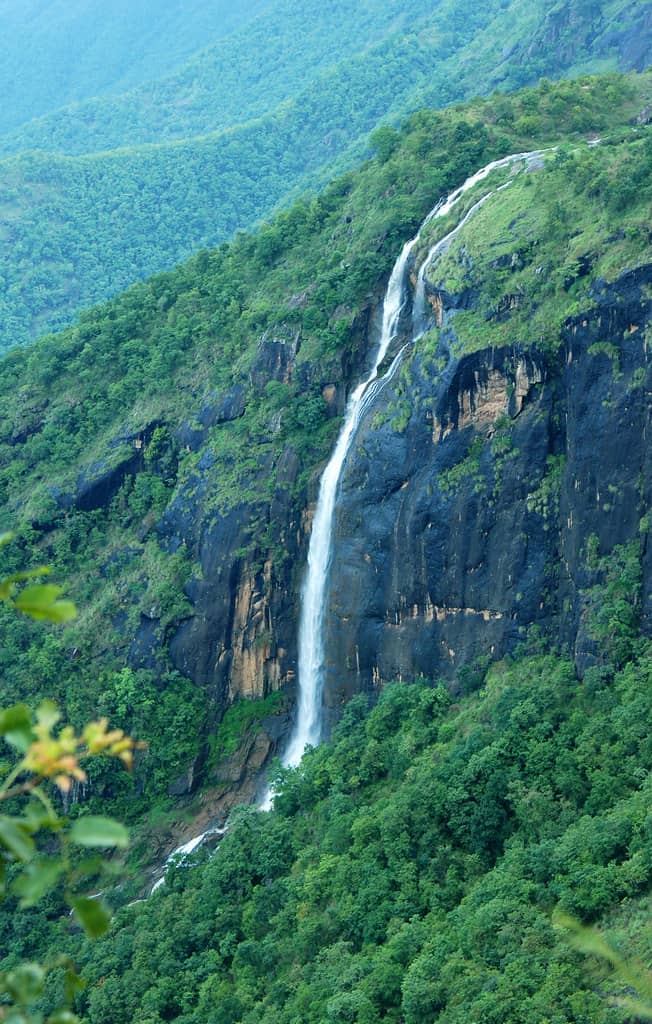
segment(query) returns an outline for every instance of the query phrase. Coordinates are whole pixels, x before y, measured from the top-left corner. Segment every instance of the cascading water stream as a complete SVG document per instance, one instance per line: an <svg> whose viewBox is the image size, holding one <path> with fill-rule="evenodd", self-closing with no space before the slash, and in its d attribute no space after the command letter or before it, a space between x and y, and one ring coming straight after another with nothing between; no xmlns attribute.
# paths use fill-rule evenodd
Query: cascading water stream
<svg viewBox="0 0 652 1024"><path fill-rule="evenodd" d="M355 388L349 399L342 428L332 455L322 475L309 546L307 571L304 579L298 645L298 667L299 695L296 722L282 761L285 766L298 765L307 746L317 744L321 738L321 711L324 664L324 621L329 571L332 555L333 522L338 486L346 458L361 420L382 388L396 371L409 341L400 351L384 375L379 378L379 369L397 335L408 292L406 271L409 258L424 226L433 219L447 216L463 196L493 171L523 161L530 163L543 155L544 150L517 154L491 162L470 177L444 200L437 204L422 224L418 234L405 245L392 271L384 300L381 336L370 374ZM497 190L482 197L468 210L456 227L430 249L419 271L413 307L412 343L426 330L425 291L425 274L436 255L445 251L452 239L471 217ZM272 794L269 790L259 806L270 807Z"/></svg>
<svg viewBox="0 0 652 1024"><path fill-rule="evenodd" d="M309 546L308 565L303 587L298 650L299 680L299 701L295 728L283 759L285 766L298 765L306 746L319 743L321 731L321 687L324 657L323 626L326 587L331 556L332 525L337 488L344 463L357 427L366 406L365 399L368 390L378 377L378 370L394 338L405 300L405 267L416 238L405 244L392 272L385 296L381 337L372 368L367 378L356 387L348 401L344 422L333 453L322 476Z"/></svg>
<svg viewBox="0 0 652 1024"><path fill-rule="evenodd" d="M453 229L430 248L419 270L413 303L413 330L414 340L426 331L427 319L425 308L425 282L426 274L436 256L445 253L453 239L480 207L496 193L506 188L511 184L510 180L479 199L467 212ZM534 160L542 157L546 151L538 150L516 154L491 162L473 175L436 207L422 227L433 217L440 218L448 215L462 196L496 169L504 168L520 161L525 161L529 167Z"/></svg>

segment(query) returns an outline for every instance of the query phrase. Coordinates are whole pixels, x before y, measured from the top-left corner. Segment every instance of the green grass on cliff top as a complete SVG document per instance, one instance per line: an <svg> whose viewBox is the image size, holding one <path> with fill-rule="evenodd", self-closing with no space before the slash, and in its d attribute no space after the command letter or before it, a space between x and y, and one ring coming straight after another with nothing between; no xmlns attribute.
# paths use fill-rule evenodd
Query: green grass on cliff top
<svg viewBox="0 0 652 1024"><path fill-rule="evenodd" d="M607 138L597 146L563 147L547 155L543 169L515 175L503 170L501 178L512 177L512 184L486 201L452 242L446 253L434 261L428 275L430 282L454 296L470 289L474 294L474 308L455 315L456 354L487 347L501 347L511 343L554 350L559 341L561 323L569 316L589 310L596 299L591 290L598 277L608 281L652 257L649 217L652 200L652 132L646 127L614 142Z"/></svg>

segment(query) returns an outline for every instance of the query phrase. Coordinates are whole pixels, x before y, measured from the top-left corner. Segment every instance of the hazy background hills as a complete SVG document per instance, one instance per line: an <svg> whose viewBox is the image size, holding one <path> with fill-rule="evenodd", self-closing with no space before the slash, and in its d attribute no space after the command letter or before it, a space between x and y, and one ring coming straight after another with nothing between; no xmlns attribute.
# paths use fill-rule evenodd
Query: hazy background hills
<svg viewBox="0 0 652 1024"><path fill-rule="evenodd" d="M265 0L212 0L211 4L196 0L113 0L108 4L95 0L1 0L0 5L0 86L3 102L0 112L0 131L5 132L66 105L102 95L119 93L171 72L209 42L213 42L253 19L265 5Z"/></svg>
<svg viewBox="0 0 652 1024"><path fill-rule="evenodd" d="M368 134L377 124L424 106L441 106L498 88L509 90L547 75L552 77L593 70L644 68L651 58L652 20L648 6L636 0L592 0L551 5L521 0L406 2L371 0L362 3L274 0L256 4L142 3L132 10L121 0L108 5L32 2L0 5L3 96L0 173L0 350L70 323L79 310L252 225L301 191L322 184L366 154Z"/></svg>

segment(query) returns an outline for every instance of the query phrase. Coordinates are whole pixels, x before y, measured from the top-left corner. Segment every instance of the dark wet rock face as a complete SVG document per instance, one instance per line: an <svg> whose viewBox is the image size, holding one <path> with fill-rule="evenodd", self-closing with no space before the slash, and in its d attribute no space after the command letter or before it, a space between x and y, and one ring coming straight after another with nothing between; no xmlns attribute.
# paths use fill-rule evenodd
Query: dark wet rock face
<svg viewBox="0 0 652 1024"><path fill-rule="evenodd" d="M226 392L213 392L205 399L196 415L196 419L185 422L175 431L175 438L181 447L193 451L199 451L206 441L211 427L238 419L245 414L246 406L246 391L242 385L236 385Z"/></svg>
<svg viewBox="0 0 652 1024"><path fill-rule="evenodd" d="M141 613L140 620L128 652L127 661L130 668L137 669L141 668L155 671L160 668L161 660L161 641L160 620L154 613L147 615Z"/></svg>
<svg viewBox="0 0 652 1024"><path fill-rule="evenodd" d="M357 691L372 691L392 678L443 677L452 685L472 685L474 665L515 650L534 624L547 639L573 652L580 671L600 660L600 651L586 629L586 595L598 578L587 557L587 539L594 535L598 555L639 537L641 522L652 498L649 436L651 379L645 338L652 270L648 267L625 275L613 286L596 283L594 309L567 322L556 353L517 347L480 351L455 359L415 350L404 378L384 391L361 426L345 468L337 511L326 642L327 664L325 695L327 728L338 718L344 702ZM266 500L244 500L224 514L209 512L214 455L206 448L185 485L178 490L159 523L159 538L169 550L187 549L202 568L186 589L194 613L175 630L168 648L175 667L204 689L217 719L234 698L259 698L280 687L294 700L300 585L305 565L312 507L296 480L304 466L290 446L258 468L253 490L274 471L276 486ZM262 339L252 374L279 380L295 373L328 391L323 399L341 409L344 393L342 373L295 361L291 339ZM251 750L251 765L282 747L289 718L267 729ZM131 652L133 663L154 664L156 624L143 622ZM652 627L652 548L643 537L643 622ZM453 339L455 310L469 305L439 294L431 298L449 343ZM357 342L359 354L371 348L377 320L367 312ZM318 475L308 491L314 501ZM358 357L353 380L363 371Z"/></svg>
<svg viewBox="0 0 652 1024"><path fill-rule="evenodd" d="M362 426L345 470L337 516L327 641L328 661L326 697L330 721L337 717L342 703L360 689L368 690L393 678L453 677L458 669L485 655L497 659L520 643L533 623L549 638L574 652L580 671L596 657L583 628L582 593L596 581L587 563L587 538L596 536L599 554L639 537L639 527L651 500L650 411L651 376L644 330L650 316L649 289L652 267L626 274L616 285L596 290L596 309L565 324L561 349L553 356L510 349L478 352L450 362L443 373L433 375L417 351L410 364L409 422L398 425L392 411L401 397L388 388ZM643 615L651 625L652 557L644 543Z"/></svg>
<svg viewBox="0 0 652 1024"><path fill-rule="evenodd" d="M127 477L134 474L138 469L141 463L141 454L139 448L126 452L120 460L113 465L101 461L92 465L79 476L72 504L81 511L89 511L107 506L117 493Z"/></svg>
<svg viewBox="0 0 652 1024"><path fill-rule="evenodd" d="M176 502L187 504L177 519L171 506L167 511L161 528L182 530L189 549L197 552L202 575L191 580L186 591L195 613L178 627L168 651L175 667L204 689L218 720L225 708L237 698L259 699L280 688L292 690L295 668L297 602L293 568L303 558L299 551L306 539L293 489L300 461L289 447L281 455L276 466L277 486L269 504L243 503L223 515L218 514L206 521L196 518L197 504L180 494ZM274 562L270 555L252 548L251 542L265 526L276 550L286 556ZM270 741L269 752L275 750L279 739L275 732ZM269 474L270 466L260 470Z"/></svg>
<svg viewBox="0 0 652 1024"><path fill-rule="evenodd" d="M197 418L202 426L209 427L237 419L244 414L246 405L246 391L241 385L236 385L224 394L213 393L204 403L199 411Z"/></svg>
<svg viewBox="0 0 652 1024"><path fill-rule="evenodd" d="M577 52L591 52L596 56L612 57L616 55L619 68L630 68L641 72L649 66L652 55L650 43L650 32L652 28L652 12L649 5L633 2L621 13L618 21L610 19L590 5L580 5L570 4L551 9L530 40L506 49L503 56L510 56L515 65L521 55L526 61L538 58L547 75L553 70L553 60L573 64ZM502 79L500 71L493 79L497 82Z"/></svg>
<svg viewBox="0 0 652 1024"><path fill-rule="evenodd" d="M74 508L85 512L107 507L127 479L141 471L144 466L144 452L156 429L161 426L161 421L156 420L149 423L137 431L121 430L107 445L112 455L108 458L97 461L85 467L78 476L74 490L65 491L55 487L51 489L51 494L59 508L67 510Z"/></svg>
<svg viewBox="0 0 652 1024"><path fill-rule="evenodd" d="M643 569L642 620L652 630L652 547L642 529L651 502L650 403L652 380L645 337L650 318L652 267L627 273L614 285L595 282L592 310L567 322L555 353L510 347L449 358L457 310L470 308L474 295L431 294L431 307L441 330L442 348L436 353L416 346L402 375L381 393L359 430L345 467L337 509L326 633L327 665L325 695L327 730L339 716L345 700L359 691L372 692L390 679L445 678L451 686L473 686L474 666L514 651L534 624L552 642L571 651L581 672L600 661L601 653L587 626L587 596L598 578L586 552L589 537L598 556L641 536ZM186 588L192 613L162 629L156 608L145 609L127 648L129 665L154 671L167 659L206 694L209 731L214 731L228 705L238 698L259 699L280 688L294 702L300 594L320 467L305 481L306 457L290 444L264 456L229 505L219 505L219 444L210 445L209 433L243 415L253 390L290 380L324 399L329 417L342 412L347 391L362 375L378 329L378 313L367 309L357 317L348 362L320 365L300 356L298 341L290 336L261 338L247 384L200 399L189 420L169 436L199 453L191 472L177 487L155 527L161 548L184 553L198 566ZM201 759L171 783L175 795L188 794L201 782L215 784L225 799L253 797L260 766L283 747L292 720L285 707L248 740L230 768L209 769ZM137 437L120 438L110 463L89 467L73 492L56 498L88 509L108 500L128 474L139 471L143 456ZM110 559L102 571L115 572Z"/></svg>
<svg viewBox="0 0 652 1024"><path fill-rule="evenodd" d="M250 373L251 382L257 387L264 387L269 381L273 380L284 383L289 381L299 345L299 334L286 337L265 336L261 339Z"/></svg>

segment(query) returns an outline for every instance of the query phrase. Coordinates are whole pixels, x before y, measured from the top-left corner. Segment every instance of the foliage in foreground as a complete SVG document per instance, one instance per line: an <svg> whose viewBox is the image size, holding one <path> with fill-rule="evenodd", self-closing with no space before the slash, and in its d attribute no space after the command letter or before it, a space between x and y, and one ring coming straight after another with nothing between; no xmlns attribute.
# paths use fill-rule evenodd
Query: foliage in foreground
<svg viewBox="0 0 652 1024"><path fill-rule="evenodd" d="M127 847L128 832L120 823L102 816L82 815L71 823L55 809L54 792L67 795L74 784L88 779L82 763L100 755L117 758L131 769L135 742L120 730L107 731L107 719L88 723L79 737L70 726L58 727L60 715L53 702L44 701L33 715L24 703L0 710L0 736L13 753L13 764L0 764L0 900L9 889L22 909L32 908L57 889L63 892L65 903L90 938L103 934L110 924L110 913L97 892L92 898L81 891L102 875L103 861L94 855L81 860L80 851ZM69 958L58 949L47 964L20 961L0 973L0 1020L10 1024L42 1024L43 1014L32 1008L42 997L48 973L55 967L65 972L66 1002L82 984ZM61 588L51 584L32 583L33 577L48 574L44 567L0 579L0 599L34 619L56 623L72 620L77 612L72 602L60 598ZM48 1015L47 1024L73 1024L78 1019L64 1007ZM13 538L9 533L0 535L0 548Z"/></svg>

